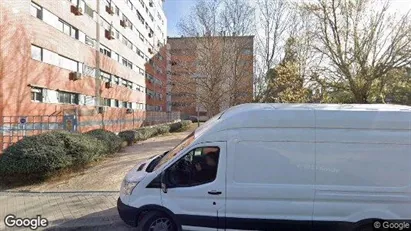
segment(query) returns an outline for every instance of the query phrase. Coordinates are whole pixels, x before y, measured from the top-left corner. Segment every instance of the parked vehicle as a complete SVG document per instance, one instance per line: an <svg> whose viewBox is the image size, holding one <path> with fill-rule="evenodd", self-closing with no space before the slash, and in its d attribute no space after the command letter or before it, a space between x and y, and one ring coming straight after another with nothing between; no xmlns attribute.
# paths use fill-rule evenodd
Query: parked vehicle
<svg viewBox="0 0 411 231"><path fill-rule="evenodd" d="M299 104L245 104L231 108L209 120L167 153L154 157L135 167L125 177L118 202L118 212L125 222L142 230L242 230L352 230L357 228L371 230L374 220L402 220L411 218L411 107L390 105L321 105Z"/></svg>
<svg viewBox="0 0 411 231"><path fill-rule="evenodd" d="M190 120L194 123L200 121L200 122L204 122L208 120L208 117L206 116L198 116L200 117L194 116L190 116L189 115L188 120Z"/></svg>
<svg viewBox="0 0 411 231"><path fill-rule="evenodd" d="M193 122L194 124L194 122L198 122L199 119L195 116L189 116L188 119L189 120Z"/></svg>

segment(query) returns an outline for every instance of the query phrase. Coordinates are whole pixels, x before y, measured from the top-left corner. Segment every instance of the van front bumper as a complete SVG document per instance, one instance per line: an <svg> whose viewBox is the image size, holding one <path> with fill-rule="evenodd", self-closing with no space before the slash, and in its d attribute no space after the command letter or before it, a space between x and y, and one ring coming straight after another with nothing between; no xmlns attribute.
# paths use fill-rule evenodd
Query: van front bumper
<svg viewBox="0 0 411 231"><path fill-rule="evenodd" d="M138 208L132 207L127 205L122 202L120 198L118 198L117 203L117 208L121 219L127 224L131 226L137 226L137 217L140 212L140 209Z"/></svg>

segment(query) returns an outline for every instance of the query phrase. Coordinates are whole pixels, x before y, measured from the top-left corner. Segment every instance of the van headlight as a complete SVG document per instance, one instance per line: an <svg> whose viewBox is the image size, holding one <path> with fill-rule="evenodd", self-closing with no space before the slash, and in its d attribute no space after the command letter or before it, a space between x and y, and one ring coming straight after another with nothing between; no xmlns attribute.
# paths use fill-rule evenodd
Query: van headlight
<svg viewBox="0 0 411 231"><path fill-rule="evenodd" d="M133 190L137 186L139 182L131 182L124 180L122 186L122 191L127 195L131 195Z"/></svg>

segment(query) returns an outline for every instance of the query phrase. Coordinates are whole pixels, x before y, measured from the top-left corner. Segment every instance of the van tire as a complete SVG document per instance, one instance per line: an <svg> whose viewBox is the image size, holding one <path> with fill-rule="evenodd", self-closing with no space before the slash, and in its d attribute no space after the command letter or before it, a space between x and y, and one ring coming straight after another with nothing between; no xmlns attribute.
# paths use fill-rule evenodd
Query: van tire
<svg viewBox="0 0 411 231"><path fill-rule="evenodd" d="M158 222L162 222L165 224L169 223L171 227L171 230L168 231L176 231L180 230L178 229L176 224L171 217L168 216L164 213L157 211L151 211L144 214L144 215L142 219L138 222L137 230L140 231L148 231L150 230L150 226L155 225L152 223Z"/></svg>

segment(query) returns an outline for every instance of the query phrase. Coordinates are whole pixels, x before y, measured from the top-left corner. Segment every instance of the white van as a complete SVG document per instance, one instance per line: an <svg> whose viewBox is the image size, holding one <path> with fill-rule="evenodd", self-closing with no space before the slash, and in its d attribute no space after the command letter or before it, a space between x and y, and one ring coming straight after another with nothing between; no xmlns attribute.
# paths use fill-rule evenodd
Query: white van
<svg viewBox="0 0 411 231"><path fill-rule="evenodd" d="M144 231L173 230L353 230L373 230L373 226L387 227L393 224L399 226L411 221L411 107L391 105L322 105L300 104L245 104L231 108L209 120L170 151L150 159L132 169L125 177L118 202L118 211L123 221Z"/></svg>

